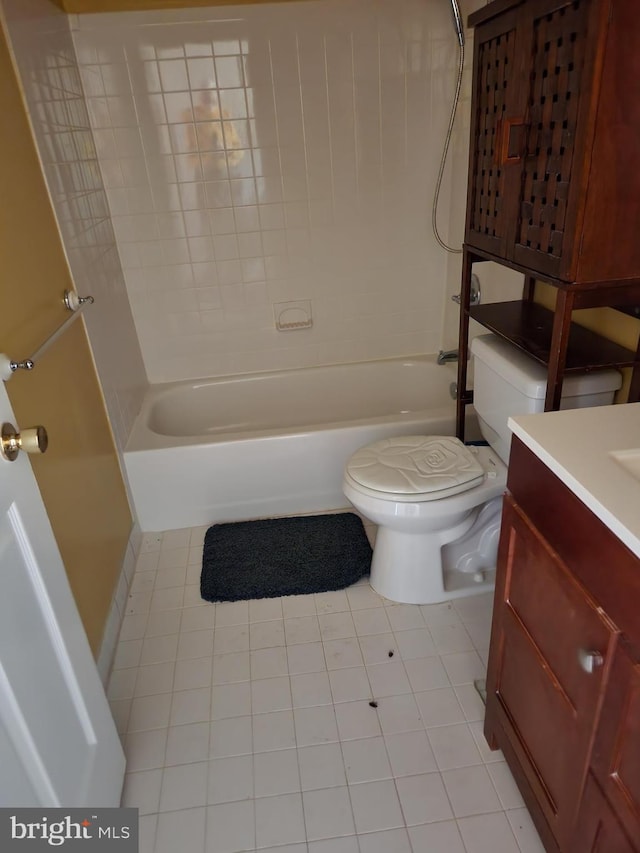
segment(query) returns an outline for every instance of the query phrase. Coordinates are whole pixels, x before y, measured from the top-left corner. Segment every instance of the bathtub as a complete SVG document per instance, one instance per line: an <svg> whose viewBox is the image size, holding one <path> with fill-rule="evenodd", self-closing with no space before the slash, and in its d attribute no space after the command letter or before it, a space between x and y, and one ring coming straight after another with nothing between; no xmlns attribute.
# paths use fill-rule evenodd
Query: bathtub
<svg viewBox="0 0 640 853"><path fill-rule="evenodd" d="M375 440L399 434L455 434L455 405L449 387L456 380L455 365L437 365L435 357L430 355L157 385L149 389L123 455L131 493L140 527L149 532L228 521L339 509L348 505L341 488L344 464L356 449Z"/></svg>

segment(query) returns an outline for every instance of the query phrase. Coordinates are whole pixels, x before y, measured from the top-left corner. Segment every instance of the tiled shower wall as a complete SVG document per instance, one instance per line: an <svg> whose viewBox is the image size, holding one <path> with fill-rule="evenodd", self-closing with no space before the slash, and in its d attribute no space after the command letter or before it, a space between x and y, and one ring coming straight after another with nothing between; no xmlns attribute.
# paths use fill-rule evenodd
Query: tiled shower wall
<svg viewBox="0 0 640 853"><path fill-rule="evenodd" d="M430 234L431 203L455 80L456 44L447 0L310 0L306 2L153 12L72 16L71 24L92 126L128 292L148 377L155 382L437 351L442 339L448 259ZM446 235L451 212L451 166L446 172L439 218ZM305 321L311 315L312 327L278 332L277 318ZM290 302L301 303L297 312L282 314Z"/></svg>
<svg viewBox="0 0 640 853"><path fill-rule="evenodd" d="M11 46L19 73L45 175L74 282L80 295L92 295L96 301L84 314L90 342L118 450L123 452L134 420L139 410L147 382L111 222L108 203L101 177L67 17L48 0L3 0L2 5Z"/></svg>

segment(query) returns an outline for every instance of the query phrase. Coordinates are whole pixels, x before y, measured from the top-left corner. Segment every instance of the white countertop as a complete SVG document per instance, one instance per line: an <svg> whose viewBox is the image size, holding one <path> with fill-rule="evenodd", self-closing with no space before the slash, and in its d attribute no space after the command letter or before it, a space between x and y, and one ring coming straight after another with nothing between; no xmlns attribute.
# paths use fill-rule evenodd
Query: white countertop
<svg viewBox="0 0 640 853"><path fill-rule="evenodd" d="M509 419L508 424L513 433L550 468L567 487L610 529L626 544L633 553L640 557L640 480L618 462L612 453L637 449L640 455L640 403L633 403L518 416Z"/></svg>

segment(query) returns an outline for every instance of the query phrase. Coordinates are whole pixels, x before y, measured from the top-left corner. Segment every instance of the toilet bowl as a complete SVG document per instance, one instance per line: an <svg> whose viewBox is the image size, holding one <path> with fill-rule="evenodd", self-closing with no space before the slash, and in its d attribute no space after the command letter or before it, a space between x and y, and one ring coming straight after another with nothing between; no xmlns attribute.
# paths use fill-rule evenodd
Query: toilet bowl
<svg viewBox="0 0 640 853"><path fill-rule="evenodd" d="M343 478L343 493L360 514L378 525L369 583L379 594L395 602L427 604L493 589L501 515L502 495L506 486L510 443L509 416L543 411L546 386L546 370L531 358L492 334L473 339L471 348L474 356L474 406L486 445L470 448L453 436L403 436L379 441L360 449L348 459ZM615 391L622 385L620 372L608 369L565 378L561 409L612 404Z"/></svg>
<svg viewBox="0 0 640 853"><path fill-rule="evenodd" d="M469 594L469 587L478 592L492 589L502 496L506 483L507 467L489 447L468 448L451 436L404 436L377 442L362 449L352 456L344 474L343 493L360 513L378 525L370 578L371 586L386 599L406 603L434 603Z"/></svg>

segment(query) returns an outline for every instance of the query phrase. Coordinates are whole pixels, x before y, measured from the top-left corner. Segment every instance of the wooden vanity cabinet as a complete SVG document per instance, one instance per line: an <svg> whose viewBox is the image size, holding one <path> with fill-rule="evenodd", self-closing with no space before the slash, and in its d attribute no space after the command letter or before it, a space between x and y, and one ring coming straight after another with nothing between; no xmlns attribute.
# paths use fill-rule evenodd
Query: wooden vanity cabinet
<svg viewBox="0 0 640 853"><path fill-rule="evenodd" d="M492 748L501 748L520 788L547 850L565 853L640 853L640 619L640 562L538 458L513 437L507 493L504 504L487 681L485 735Z"/></svg>

